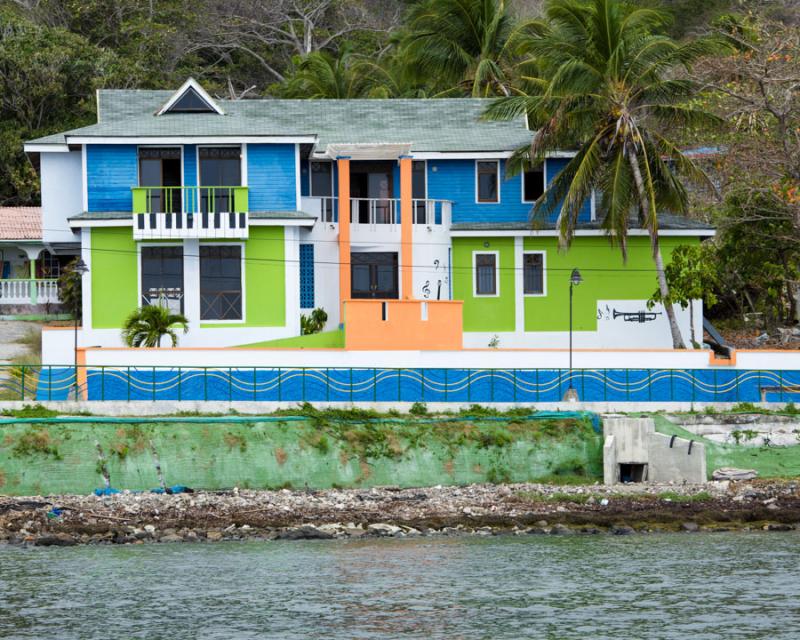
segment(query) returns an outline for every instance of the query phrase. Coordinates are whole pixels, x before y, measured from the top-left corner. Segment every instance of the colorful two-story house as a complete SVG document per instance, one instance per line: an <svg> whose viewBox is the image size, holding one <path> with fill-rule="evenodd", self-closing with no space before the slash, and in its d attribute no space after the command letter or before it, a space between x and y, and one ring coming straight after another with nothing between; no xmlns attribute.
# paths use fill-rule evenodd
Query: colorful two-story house
<svg viewBox="0 0 800 640"><path fill-rule="evenodd" d="M549 156L540 168L512 176L505 165L512 152L532 139L524 119L494 123L481 118L487 102L479 99L313 100L227 100L214 98L192 79L176 91L104 90L97 92L98 123L26 143L26 152L39 155L42 184L42 220L48 242L79 243L88 271L84 276L81 345L121 347L120 329L127 316L140 305L163 304L186 315L190 326L180 346L336 346L360 349L565 348L568 340L570 275L578 268L584 280L573 296L576 347L668 347L672 344L663 308L645 306L657 284L646 231L632 228L627 263L601 230L597 197L586 202L571 249L561 252L554 218L541 225L530 225L531 206L571 156L568 152ZM666 215L661 220L661 245L666 261L674 248L714 234L706 225ZM328 312L324 334L301 337L301 316L317 308ZM691 319L688 310L676 309L687 342L692 321L701 335L702 307L698 304Z"/></svg>

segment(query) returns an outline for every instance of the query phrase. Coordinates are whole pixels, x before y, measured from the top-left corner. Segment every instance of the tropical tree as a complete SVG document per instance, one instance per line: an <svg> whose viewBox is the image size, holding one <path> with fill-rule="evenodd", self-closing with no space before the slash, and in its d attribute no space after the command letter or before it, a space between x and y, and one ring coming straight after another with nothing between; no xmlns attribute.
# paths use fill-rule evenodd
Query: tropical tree
<svg viewBox="0 0 800 640"><path fill-rule="evenodd" d="M528 21L516 21L505 0L423 0L411 6L406 17L406 30L400 41L400 52L409 75L415 81L423 80L443 88L443 95L464 94L479 97L511 94L514 81L518 74L516 66L520 62L530 35Z"/></svg>
<svg viewBox="0 0 800 640"><path fill-rule="evenodd" d="M295 71L287 79L282 93L288 97L319 99L348 99L368 97L371 86L370 69L364 60L360 59L345 48L337 56L325 51L316 51L295 59Z"/></svg>
<svg viewBox="0 0 800 640"><path fill-rule="evenodd" d="M188 319L182 314L173 314L166 306L156 305L150 305L141 307L132 312L125 321L122 331L122 340L130 347L160 347L162 338L167 335L171 339L172 347L178 346L178 337L175 331L175 327L182 327L185 334L188 330Z"/></svg>
<svg viewBox="0 0 800 640"><path fill-rule="evenodd" d="M671 300L659 243L659 212L686 214L689 196L681 179L709 182L703 171L681 152L671 135L682 127L708 127L720 124L720 119L690 102L699 87L681 72L699 58L723 46L716 41L699 39L681 44L662 33L667 21L662 12L635 7L620 0L551 0L545 4L545 17L533 27L538 35L530 44L538 72L526 95L499 99L487 109L488 118L505 119L527 116L530 128L536 131L530 147L520 151L517 159L541 162L549 151L571 149L577 152L534 205L534 219L558 211L557 223L562 247L568 247L573 238L582 206L596 189L602 197L597 213L611 240L627 256L627 235L630 225L639 225L648 230L661 300ZM665 304L674 348L685 348L672 305Z"/></svg>

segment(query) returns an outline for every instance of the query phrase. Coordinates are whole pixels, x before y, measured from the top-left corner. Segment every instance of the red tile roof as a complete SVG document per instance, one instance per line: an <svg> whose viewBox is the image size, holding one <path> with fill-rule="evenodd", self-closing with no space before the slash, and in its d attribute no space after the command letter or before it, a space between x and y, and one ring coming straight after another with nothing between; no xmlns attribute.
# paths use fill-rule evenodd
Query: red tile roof
<svg viewBox="0 0 800 640"><path fill-rule="evenodd" d="M42 240L42 220L40 207L0 207L0 240Z"/></svg>

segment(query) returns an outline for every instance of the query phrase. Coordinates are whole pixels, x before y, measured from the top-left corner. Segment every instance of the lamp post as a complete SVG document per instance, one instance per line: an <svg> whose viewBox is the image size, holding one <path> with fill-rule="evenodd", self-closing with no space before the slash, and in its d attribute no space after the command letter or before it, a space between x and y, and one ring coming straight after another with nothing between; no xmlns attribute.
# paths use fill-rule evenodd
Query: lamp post
<svg viewBox="0 0 800 640"><path fill-rule="evenodd" d="M578 286L583 280L579 270L576 268L572 270L570 277L569 298L569 386L564 396L564 400L570 402L574 402L578 401L578 395L573 386L572 372L573 368L573 293L574 287Z"/></svg>
<svg viewBox="0 0 800 640"><path fill-rule="evenodd" d="M74 399L78 400L80 397L78 378L78 340L79 302L83 297L73 296L74 304L73 312L74 316L74 381L73 387L74 391ZM71 267L71 271L81 277L80 285L82 289L82 276L90 270L83 260L80 257L77 262Z"/></svg>

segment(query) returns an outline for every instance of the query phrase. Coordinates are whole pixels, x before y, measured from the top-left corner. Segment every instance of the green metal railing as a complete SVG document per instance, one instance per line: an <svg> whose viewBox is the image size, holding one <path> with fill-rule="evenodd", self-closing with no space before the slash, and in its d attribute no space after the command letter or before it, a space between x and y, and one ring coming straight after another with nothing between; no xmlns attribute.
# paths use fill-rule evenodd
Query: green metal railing
<svg viewBox="0 0 800 640"><path fill-rule="evenodd" d="M132 187L133 214L148 213L214 213L218 212L247 213L249 209L249 196L248 187L242 186L149 186L145 187Z"/></svg>

